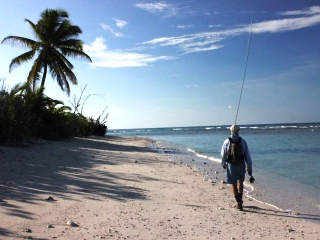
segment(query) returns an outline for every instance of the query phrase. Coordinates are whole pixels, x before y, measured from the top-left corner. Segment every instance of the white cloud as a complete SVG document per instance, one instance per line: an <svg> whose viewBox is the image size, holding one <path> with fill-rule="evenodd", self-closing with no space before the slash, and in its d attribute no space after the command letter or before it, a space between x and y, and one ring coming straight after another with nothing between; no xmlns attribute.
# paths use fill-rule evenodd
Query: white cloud
<svg viewBox="0 0 320 240"><path fill-rule="evenodd" d="M176 27L181 29L190 28L194 26L195 25L177 25Z"/></svg>
<svg viewBox="0 0 320 240"><path fill-rule="evenodd" d="M152 13L161 13L171 8L173 5L162 2L157 2L159 3L138 3L134 5L137 7L143 9Z"/></svg>
<svg viewBox="0 0 320 240"><path fill-rule="evenodd" d="M177 37L167 37L157 38L143 43L141 44L147 45L170 46L179 46L179 47L183 53L189 53L203 51L214 50L223 47L222 45L216 45L216 43L227 37L223 35L231 35L240 34L234 31L228 32L207 32L185 35Z"/></svg>
<svg viewBox="0 0 320 240"><path fill-rule="evenodd" d="M91 45L91 46L85 44L83 47L84 52L88 53L101 52L105 51L107 48L106 44L105 46L104 44L105 40L101 37L98 37Z"/></svg>
<svg viewBox="0 0 320 240"><path fill-rule="evenodd" d="M314 7L310 7L304 10L287 11L286 12L278 13L281 15L309 15L320 14L320 6L312 6Z"/></svg>
<svg viewBox="0 0 320 240"><path fill-rule="evenodd" d="M196 84L188 84L190 85L185 85L185 87L189 88L194 87L198 87L198 85Z"/></svg>
<svg viewBox="0 0 320 240"><path fill-rule="evenodd" d="M303 17L293 18L287 18L276 20L265 21L257 23L247 25L243 25L239 27L222 31L218 31L204 32L172 37L165 37L157 38L141 43L143 45L156 47L177 46L184 54L189 53L204 51L215 50L224 46L215 44L224 40L227 38L249 33L252 27L252 34L273 33L291 31L303 28L314 26L320 24L320 14L316 14ZM316 13L318 9L314 9L312 12Z"/></svg>
<svg viewBox="0 0 320 240"><path fill-rule="evenodd" d="M116 51L107 51L103 38L97 38L90 46L86 45L85 48L88 53L93 59L92 67L130 67L147 66L160 60L168 60L174 58L170 56L156 56L139 53L149 48L166 47L176 47L180 50L182 54L186 54L190 53L215 50L224 47L224 45L220 43L225 39L250 33L251 29L253 34L274 33L290 31L313 26L320 25L320 7L313 7L303 11L306 13L311 13L303 17L287 18L266 21L239 26L230 29L217 31L210 31L171 37L163 37L157 38L141 43L139 48L124 51L120 50ZM163 11L171 4L169 4L163 2L159 3L155 3L143 4L145 3L135 4L139 7L147 9L152 12ZM122 36L122 34L115 32L109 25L101 24L102 27L116 36ZM119 26L123 26L124 22L119 23L122 20L118 20ZM298 11L294 13L298 16Z"/></svg>
<svg viewBox="0 0 320 240"><path fill-rule="evenodd" d="M101 25L104 30L111 32L114 36L118 37L122 37L124 35L121 33L119 33L113 30L113 28L108 25L102 23Z"/></svg>
<svg viewBox="0 0 320 240"><path fill-rule="evenodd" d="M208 25L209 28L219 27L223 26L220 24L216 24L218 25Z"/></svg>
<svg viewBox="0 0 320 240"><path fill-rule="evenodd" d="M230 109L234 108L230 105L227 107Z"/></svg>
<svg viewBox="0 0 320 240"><path fill-rule="evenodd" d="M84 52L90 56L93 61L89 63L91 67L104 67L109 68L132 67L136 67L147 66L157 61L162 60L169 60L173 58L169 56L154 56L147 54L143 54L130 52L118 51L108 51L106 46L105 41L102 37L98 37L91 45L84 45Z"/></svg>
<svg viewBox="0 0 320 240"><path fill-rule="evenodd" d="M128 22L126 22L126 21L114 18L113 20L116 22L117 27L122 28L128 24Z"/></svg>
<svg viewBox="0 0 320 240"><path fill-rule="evenodd" d="M289 18L277 20L266 21L258 23L253 24L252 27L252 32L258 34L270 32L273 33L279 32L290 31L312 26L320 24L320 14L310 16L306 17L294 18ZM245 30L250 31L250 26L247 26Z"/></svg>
<svg viewBox="0 0 320 240"><path fill-rule="evenodd" d="M183 14L184 9L188 8L189 7L181 8L180 8L172 4L171 4L164 2L158 2L154 3L138 3L133 5L135 6L151 13L154 14L160 15L164 17L171 17Z"/></svg>

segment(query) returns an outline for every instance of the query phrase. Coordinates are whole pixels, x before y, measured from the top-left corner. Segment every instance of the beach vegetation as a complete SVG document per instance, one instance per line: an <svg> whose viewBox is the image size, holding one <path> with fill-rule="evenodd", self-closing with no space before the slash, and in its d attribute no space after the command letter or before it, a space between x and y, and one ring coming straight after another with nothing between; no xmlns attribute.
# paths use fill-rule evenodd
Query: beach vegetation
<svg viewBox="0 0 320 240"><path fill-rule="evenodd" d="M91 61L91 58L87 54L83 52L83 42L77 38L82 32L79 26L74 25L70 22L68 13L64 10L60 9L47 9L40 14L40 19L35 23L27 19L24 20L29 24L36 39L36 40L18 36L9 36L3 39L2 44L6 43L15 46L23 47L29 49L28 51L12 59L9 68L9 72L22 64L31 60L35 57L32 67L27 78L27 82L33 86L33 90L35 90L41 81L40 88L44 87L46 78L48 71L50 72L52 78L56 80L62 91L63 91L70 95L70 87L69 83L77 84L77 79L72 70L73 66L67 57L72 57Z"/></svg>
<svg viewBox="0 0 320 240"><path fill-rule="evenodd" d="M101 115L96 119L92 117L89 118L78 112L72 112L72 108L66 105L61 101L52 99L44 94L43 86L35 90L27 83L18 84L8 91L8 87L4 84L4 79L0 79L0 144L5 145L20 145L29 142L34 139L58 140L73 137L82 137L90 135L95 135L104 136L107 132L107 127L104 120L100 121Z"/></svg>
<svg viewBox="0 0 320 240"><path fill-rule="evenodd" d="M107 131L106 120L109 114L105 114L105 110L106 111L108 107L105 107L105 108L96 120L92 117L89 118L90 125L93 127L94 135L101 136L102 136L106 135ZM88 94L88 95L83 101L83 95L85 90L87 86L87 83L84 88L81 91L79 98L75 95L74 96L72 100L73 101L69 101L72 106L74 110L74 114L78 114L82 115L83 109L86 102L89 98L93 96L93 95L103 97L99 94Z"/></svg>

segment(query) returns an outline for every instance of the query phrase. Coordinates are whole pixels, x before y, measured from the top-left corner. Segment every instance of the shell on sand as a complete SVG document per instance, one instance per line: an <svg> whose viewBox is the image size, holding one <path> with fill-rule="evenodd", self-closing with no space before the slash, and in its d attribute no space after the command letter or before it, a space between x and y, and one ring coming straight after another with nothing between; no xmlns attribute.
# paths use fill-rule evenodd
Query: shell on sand
<svg viewBox="0 0 320 240"><path fill-rule="evenodd" d="M70 220L71 221L67 221L66 225L70 227L76 226L75 225L75 223L74 222Z"/></svg>

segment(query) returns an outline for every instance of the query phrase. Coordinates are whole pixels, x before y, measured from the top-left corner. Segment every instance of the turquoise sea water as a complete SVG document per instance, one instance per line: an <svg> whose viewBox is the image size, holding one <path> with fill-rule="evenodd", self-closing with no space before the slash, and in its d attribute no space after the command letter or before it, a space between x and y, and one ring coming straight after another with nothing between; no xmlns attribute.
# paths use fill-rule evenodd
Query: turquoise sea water
<svg viewBox="0 0 320 240"><path fill-rule="evenodd" d="M298 124L280 124L246 125L241 125L240 136L247 141L253 161L253 174L256 180L254 184L246 183L247 194L255 199L271 205L275 208L283 210L289 213L298 213L302 218L320 223L320 123L300 123ZM109 130L108 135L119 136L136 136L149 138L159 142L159 149L165 152L171 160L191 165L197 170L203 172L205 178L212 180L225 178L226 172L221 168L220 161L220 152L223 141L230 135L229 126L203 126L199 127L161 128Z"/></svg>

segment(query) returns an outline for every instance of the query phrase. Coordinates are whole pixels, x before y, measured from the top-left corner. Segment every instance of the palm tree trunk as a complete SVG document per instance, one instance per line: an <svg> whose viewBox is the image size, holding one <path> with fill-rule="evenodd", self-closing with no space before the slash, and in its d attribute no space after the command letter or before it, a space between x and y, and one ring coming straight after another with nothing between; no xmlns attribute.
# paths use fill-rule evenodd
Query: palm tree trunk
<svg viewBox="0 0 320 240"><path fill-rule="evenodd" d="M41 87L44 87L46 77L47 71L47 64L45 64L44 69L43 75L41 83Z"/></svg>

